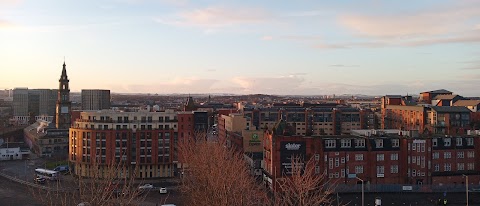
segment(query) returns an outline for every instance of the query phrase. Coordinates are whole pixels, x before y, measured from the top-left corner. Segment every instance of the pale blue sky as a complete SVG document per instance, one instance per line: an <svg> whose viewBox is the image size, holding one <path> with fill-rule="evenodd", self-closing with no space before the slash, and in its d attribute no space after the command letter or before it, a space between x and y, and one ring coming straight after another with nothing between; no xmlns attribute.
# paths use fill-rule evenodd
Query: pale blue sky
<svg viewBox="0 0 480 206"><path fill-rule="evenodd" d="M0 89L18 87L41 88L57 88L64 55L72 91L84 89L109 89L115 92L174 93L230 93L245 94L256 93L279 94L349 94L356 93L377 95L414 93L444 88L465 96L480 96L480 1L465 0L387 1L330 1L308 0L286 1L200 1L178 0L99 0L95 1L51 0L0 0Z"/></svg>

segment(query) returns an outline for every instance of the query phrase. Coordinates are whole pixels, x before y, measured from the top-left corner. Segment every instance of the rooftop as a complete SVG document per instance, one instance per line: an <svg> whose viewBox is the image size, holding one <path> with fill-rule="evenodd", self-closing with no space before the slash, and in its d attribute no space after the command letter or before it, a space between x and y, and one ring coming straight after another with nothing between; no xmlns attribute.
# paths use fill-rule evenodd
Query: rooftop
<svg viewBox="0 0 480 206"><path fill-rule="evenodd" d="M460 100L456 101L453 105L456 106L475 106L480 104L480 100Z"/></svg>
<svg viewBox="0 0 480 206"><path fill-rule="evenodd" d="M464 112L468 113L472 112L467 108L462 106L431 106L430 108L438 112Z"/></svg>

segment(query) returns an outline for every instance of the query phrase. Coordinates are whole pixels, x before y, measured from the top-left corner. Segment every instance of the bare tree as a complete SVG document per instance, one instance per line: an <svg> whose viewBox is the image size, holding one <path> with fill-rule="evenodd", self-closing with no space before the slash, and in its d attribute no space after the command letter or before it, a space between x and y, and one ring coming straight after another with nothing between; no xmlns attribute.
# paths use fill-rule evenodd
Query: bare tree
<svg viewBox="0 0 480 206"><path fill-rule="evenodd" d="M186 205L212 205L217 206L229 205L233 206L240 205L263 205L267 204L267 197L265 191L260 185L256 183L254 177L251 176L246 162L243 158L243 154L236 152L232 149L225 147L224 141L213 142L209 142L203 133L197 133L194 139L185 139L179 143L179 155L185 166L181 180L181 190L186 198Z"/></svg>
<svg viewBox="0 0 480 206"><path fill-rule="evenodd" d="M291 168L285 173L289 174L283 174L284 178L277 178L276 183L278 188L274 191L273 198L274 196L273 204L276 206L298 206L321 205L331 205L332 201L331 195L333 191L333 189L326 177L325 173L321 172L318 166L316 169L315 161L311 158L305 162L303 158L298 156L291 156Z"/></svg>
<svg viewBox="0 0 480 206"><path fill-rule="evenodd" d="M50 182L48 184L56 184L46 189L42 188L32 189L32 193L35 198L39 200L42 205L63 205L67 206L76 205L80 203L91 206L110 205L138 205L146 198L142 194L144 191L139 190L135 185L136 168L130 173L125 172L127 167L120 163L118 164L113 163L101 168L95 164L91 165L90 174L88 178L80 176L75 178L73 182L62 181Z"/></svg>

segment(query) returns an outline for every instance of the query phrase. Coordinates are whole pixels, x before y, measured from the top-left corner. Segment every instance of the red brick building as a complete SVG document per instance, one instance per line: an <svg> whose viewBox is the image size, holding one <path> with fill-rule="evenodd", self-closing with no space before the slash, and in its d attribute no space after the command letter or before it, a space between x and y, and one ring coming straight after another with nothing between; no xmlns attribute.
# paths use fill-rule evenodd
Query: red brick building
<svg viewBox="0 0 480 206"><path fill-rule="evenodd" d="M96 174L94 167L98 167L101 177L111 164L120 165L120 170L117 175L121 177L132 175L134 170L137 170L135 178L147 178L170 177L174 176L175 169L174 160L174 143L177 138L177 129L176 114L172 109L164 112L128 112L106 111L98 111L82 112L69 132L69 159L73 166L75 175L90 177Z"/></svg>
<svg viewBox="0 0 480 206"><path fill-rule="evenodd" d="M264 183L272 189L276 179L286 177L284 167L287 163L283 157L293 154L285 146L289 144L299 145L299 149L294 154L303 156L307 159L314 158L317 165L315 169L320 173L325 173L330 181L337 184L358 184L357 177L370 184L430 185L434 186L462 184L463 175L468 175L470 179L470 184L477 184L480 180L480 170L478 166L480 160L475 153L475 148L480 148L480 138L471 136L462 136L453 138L441 136L427 137L420 137L414 132L388 130L370 131L364 130L366 135L359 135L325 136L314 136L310 137L290 135L285 130L286 123L280 123L274 129L265 132L264 149Z"/></svg>

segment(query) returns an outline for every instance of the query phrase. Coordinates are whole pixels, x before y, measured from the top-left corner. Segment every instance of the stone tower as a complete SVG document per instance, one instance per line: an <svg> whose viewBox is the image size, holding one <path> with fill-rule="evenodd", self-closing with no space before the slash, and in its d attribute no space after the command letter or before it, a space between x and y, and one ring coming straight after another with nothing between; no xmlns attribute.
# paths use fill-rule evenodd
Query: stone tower
<svg viewBox="0 0 480 206"><path fill-rule="evenodd" d="M58 95L56 105L56 128L59 129L69 129L71 124L71 103L69 98L70 96L69 81L66 70L66 66L65 62L64 62L61 76L59 80L59 84Z"/></svg>

